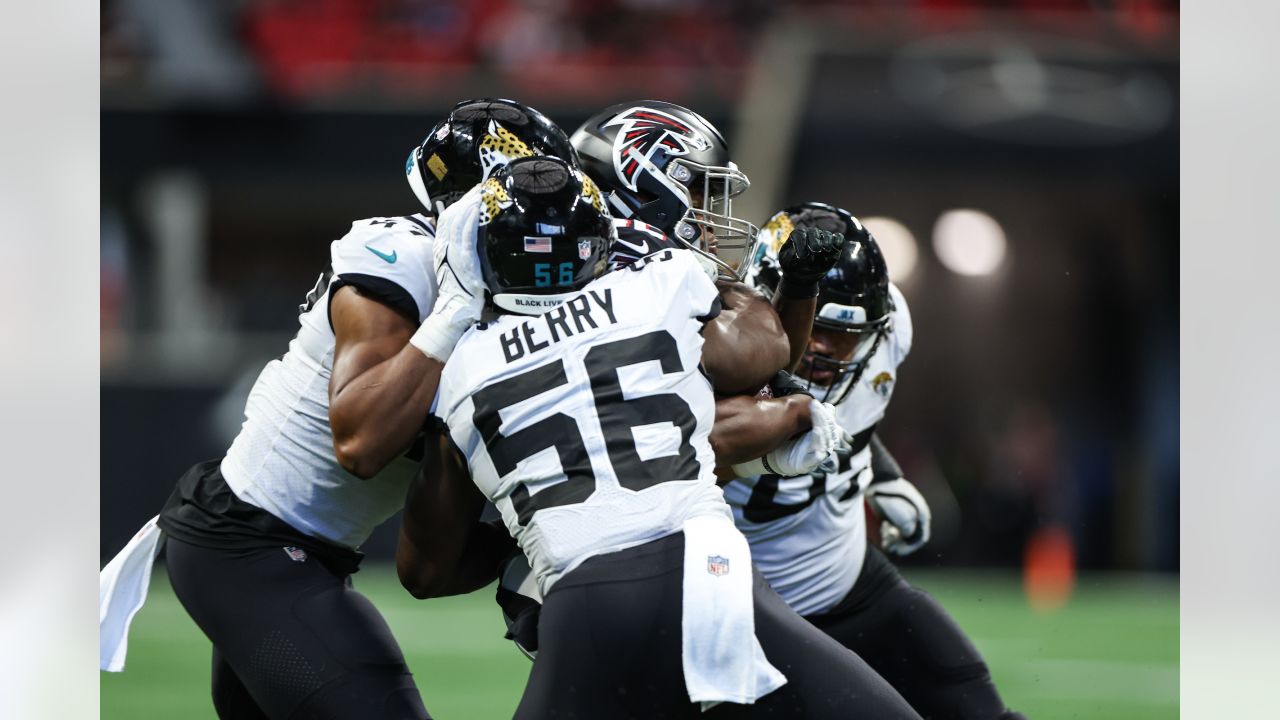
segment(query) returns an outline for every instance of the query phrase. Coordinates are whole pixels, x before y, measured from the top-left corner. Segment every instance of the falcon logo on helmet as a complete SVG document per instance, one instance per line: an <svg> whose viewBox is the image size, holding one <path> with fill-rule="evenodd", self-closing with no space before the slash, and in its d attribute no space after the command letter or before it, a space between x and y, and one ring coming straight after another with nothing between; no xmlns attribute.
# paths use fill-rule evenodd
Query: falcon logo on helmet
<svg viewBox="0 0 1280 720"><path fill-rule="evenodd" d="M636 107L605 123L605 127L620 126L613 148L613 161L616 173L632 191L637 190L637 175L641 166L653 166L653 154L662 148L668 156L684 156L693 151L709 149L709 142L686 124L663 112L645 107Z"/></svg>

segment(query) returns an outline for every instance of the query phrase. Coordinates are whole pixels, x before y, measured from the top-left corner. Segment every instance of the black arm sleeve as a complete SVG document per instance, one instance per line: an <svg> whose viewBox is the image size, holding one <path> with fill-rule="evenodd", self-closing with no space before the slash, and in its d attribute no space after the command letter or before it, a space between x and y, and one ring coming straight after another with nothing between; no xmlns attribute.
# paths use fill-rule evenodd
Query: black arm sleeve
<svg viewBox="0 0 1280 720"><path fill-rule="evenodd" d="M904 473L894 458L887 450L877 435L873 433L870 439L871 459L871 466L873 473L871 484L903 478Z"/></svg>

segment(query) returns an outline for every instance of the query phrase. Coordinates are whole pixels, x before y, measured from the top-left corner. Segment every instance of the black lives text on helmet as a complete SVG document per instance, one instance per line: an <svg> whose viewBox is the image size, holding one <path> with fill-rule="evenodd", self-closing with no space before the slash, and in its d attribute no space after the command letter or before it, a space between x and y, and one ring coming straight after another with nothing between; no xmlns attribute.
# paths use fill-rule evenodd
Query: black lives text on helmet
<svg viewBox="0 0 1280 720"><path fill-rule="evenodd" d="M729 158L728 149L721 133L700 115L684 107L660 101L641 101L614 105L587 120L571 137L585 170L603 189L616 216L644 221L712 259L725 274L740 279L753 252L758 229L749 222L732 216L732 199L748 189L750 182Z"/></svg>
<svg viewBox="0 0 1280 720"><path fill-rule="evenodd" d="M512 100L487 98L459 102L448 116L433 128L422 143L410 151L405 168L408 181L415 194L429 211L438 214L478 183L490 177L494 171L512 160L522 157L546 155L560 157L576 167L578 158L563 130L536 109Z"/></svg>
<svg viewBox="0 0 1280 720"><path fill-rule="evenodd" d="M891 331L891 319L894 306L890 292L887 267L878 245L868 230L846 210L825 203L808 202L787 208L771 217L761 230L759 249L749 274L755 286L771 296L781 278L777 264L778 251L795 227L813 227L845 235L846 243L839 259L829 272L820 279L814 327L825 331L858 334L850 357L839 358L806 351L800 371L800 375L829 374L831 378L821 401L839 403L847 396L885 336Z"/></svg>
<svg viewBox="0 0 1280 720"><path fill-rule="evenodd" d="M554 157L520 158L498 170L481 185L477 248L483 277L493 306L504 313L539 314L555 307L602 273L614 232L613 223L600 191L590 178L564 160Z"/></svg>

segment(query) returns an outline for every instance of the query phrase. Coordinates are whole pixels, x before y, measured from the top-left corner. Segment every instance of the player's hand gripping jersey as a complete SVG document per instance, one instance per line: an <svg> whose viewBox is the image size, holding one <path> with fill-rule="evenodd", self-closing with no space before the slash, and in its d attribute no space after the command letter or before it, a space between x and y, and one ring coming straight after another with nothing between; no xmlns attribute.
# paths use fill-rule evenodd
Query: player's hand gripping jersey
<svg viewBox="0 0 1280 720"><path fill-rule="evenodd" d="M589 557L642 544L679 531L687 519L708 514L729 514L713 475L714 457L707 439L715 416L711 383L700 371L703 323L716 313L719 294L698 261L687 250L664 250L596 280L551 311L535 316L508 315L473 328L459 343L443 374L436 413L447 421L453 439L467 459L474 481L500 511L507 528L529 559L544 594L558 578Z"/></svg>
<svg viewBox="0 0 1280 720"><path fill-rule="evenodd" d="M898 367L911 349L912 325L906 301L896 286L889 286L895 309L892 315L892 331L871 357L856 384L836 407L838 423L852 439L852 451L831 455L818 472L794 477L767 475L734 480L724 487L724 496L733 508L736 524L749 540L753 560L774 589L801 615L820 613L832 607L851 590L861 570L866 543L864 492L872 477L869 438L884 415L892 395Z"/></svg>
<svg viewBox="0 0 1280 720"><path fill-rule="evenodd" d="M375 218L356 221L345 236L331 244L331 263L300 307L300 328L284 356L267 364L252 389L246 407L244 425L222 461L221 472L238 498L264 509L304 533L352 548L360 546L376 526L402 508L407 487L421 457L421 450L396 459L375 477L364 481L346 472L336 460L329 420L329 385L336 342L329 315L329 299L342 285L350 285L421 323L431 311L436 293L432 264L433 221L415 215L395 218Z"/></svg>

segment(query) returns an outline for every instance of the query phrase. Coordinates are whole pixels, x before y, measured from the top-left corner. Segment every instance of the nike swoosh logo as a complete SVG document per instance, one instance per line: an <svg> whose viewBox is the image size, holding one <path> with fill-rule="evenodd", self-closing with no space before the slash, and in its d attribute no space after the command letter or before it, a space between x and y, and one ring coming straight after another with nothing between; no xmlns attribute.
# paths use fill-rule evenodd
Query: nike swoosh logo
<svg viewBox="0 0 1280 720"><path fill-rule="evenodd" d="M395 251L389 254L386 254L375 249L367 245L364 247L381 259L390 264L394 264L397 259L397 252Z"/></svg>
<svg viewBox="0 0 1280 720"><path fill-rule="evenodd" d="M624 246L633 250L634 252L643 254L650 249L647 243L642 242L638 244L634 244L620 238L616 238L615 243Z"/></svg>

